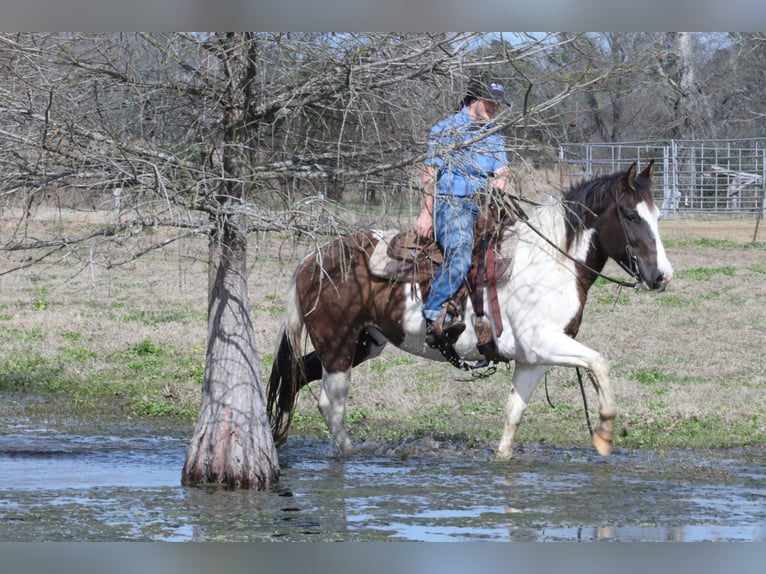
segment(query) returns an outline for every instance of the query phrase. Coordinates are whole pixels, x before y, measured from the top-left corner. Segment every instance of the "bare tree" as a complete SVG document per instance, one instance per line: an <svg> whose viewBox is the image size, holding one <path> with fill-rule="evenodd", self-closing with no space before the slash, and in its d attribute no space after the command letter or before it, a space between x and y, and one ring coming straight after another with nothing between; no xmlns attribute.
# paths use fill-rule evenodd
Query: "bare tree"
<svg viewBox="0 0 766 574"><path fill-rule="evenodd" d="M262 489L277 482L279 470L278 459L267 419L261 382L262 377L248 300L247 283L247 237L244 216L238 208L248 195L253 145L253 131L249 113L254 107L252 86L257 74L257 45L248 34L225 34L216 39L224 77L221 99L223 131L222 167L226 177L216 198L221 208L235 211L228 217L215 223L210 238L208 302L208 335L205 374L200 412L183 469L182 482L188 484L219 482L238 487Z"/></svg>
<svg viewBox="0 0 766 574"><path fill-rule="evenodd" d="M673 117L670 136L677 139L693 139L697 137L709 137L710 133L711 117L710 109L697 80L697 63L695 58L694 35L688 32L671 32L666 34L664 42L664 51L661 57L659 69L672 91Z"/></svg>
<svg viewBox="0 0 766 574"><path fill-rule="evenodd" d="M700 80L711 102L713 120L717 135L729 138L761 137L766 127L766 83L761 72L763 59L766 55L766 36L762 33L732 33L718 36L715 42L708 42L707 47L709 56L701 67L702 72Z"/></svg>

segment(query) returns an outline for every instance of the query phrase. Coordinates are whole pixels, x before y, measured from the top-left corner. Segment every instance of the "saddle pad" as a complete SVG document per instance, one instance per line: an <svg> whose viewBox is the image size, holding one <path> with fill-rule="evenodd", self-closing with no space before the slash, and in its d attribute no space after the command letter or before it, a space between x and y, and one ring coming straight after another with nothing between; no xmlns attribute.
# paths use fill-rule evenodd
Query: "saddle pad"
<svg viewBox="0 0 766 574"><path fill-rule="evenodd" d="M437 251L435 244L433 239L427 240L421 240L414 230L407 230L399 233L393 236L388 243L388 254L391 258L401 260L410 260L415 259L419 251L430 248L431 251Z"/></svg>
<svg viewBox="0 0 766 574"><path fill-rule="evenodd" d="M399 230L386 230L384 231L375 231L375 236L379 240L370 257L369 266L370 272L375 276L396 281L404 281L410 278L414 265L410 262L393 259L388 255L389 246L392 239L399 234Z"/></svg>

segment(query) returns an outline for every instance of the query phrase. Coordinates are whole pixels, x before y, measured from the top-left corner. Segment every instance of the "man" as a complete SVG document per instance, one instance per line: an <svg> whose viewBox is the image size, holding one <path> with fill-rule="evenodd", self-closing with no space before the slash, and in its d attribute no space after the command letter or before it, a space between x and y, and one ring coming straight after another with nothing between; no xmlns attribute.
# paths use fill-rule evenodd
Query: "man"
<svg viewBox="0 0 766 574"><path fill-rule="evenodd" d="M422 209L415 223L415 231L420 238L430 238L433 233L444 254L444 262L435 274L429 294L422 310L427 326L427 343L434 348L454 343L465 328L465 324L448 314L445 304L458 291L471 267L472 257L474 224L478 210L477 196L494 188L503 191L510 185L510 171L503 137L498 133L487 136L482 135L493 127L490 121L501 104L509 105L505 97L503 84L486 73L471 79L459 111L436 124L430 131L428 158L424 165L421 183L424 190Z"/></svg>

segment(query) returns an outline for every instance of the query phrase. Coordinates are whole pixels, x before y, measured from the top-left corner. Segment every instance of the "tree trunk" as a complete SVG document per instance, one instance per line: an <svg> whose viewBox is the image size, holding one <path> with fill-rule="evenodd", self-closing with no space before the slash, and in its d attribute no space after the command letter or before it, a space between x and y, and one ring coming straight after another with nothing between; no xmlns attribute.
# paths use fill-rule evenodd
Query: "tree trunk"
<svg viewBox="0 0 766 574"><path fill-rule="evenodd" d="M279 470L278 460L267 415L262 386L262 375L249 308L247 285L247 242L235 212L227 215L217 215L216 231L211 238L209 253L209 285L208 328L205 377L198 420L187 454L182 476L182 484L218 483L233 488L266 489L278 480ZM237 34L228 34L221 41L224 67L227 75L227 88L222 98L224 130L223 164L227 176L219 200L222 207L238 207L248 186L248 131L247 113L251 83L255 73L251 48L247 38Z"/></svg>
<svg viewBox="0 0 766 574"><path fill-rule="evenodd" d="M706 121L709 116L705 102L696 81L692 35L687 32L672 32L667 34L666 40L669 50L666 66L668 76L674 89L675 99L673 106L673 121L670 134L673 139L692 140L705 135L710 122ZM696 180L698 170L692 148L685 146L680 146L676 159L675 171L678 184L678 192L685 202L693 202L697 191Z"/></svg>
<svg viewBox="0 0 766 574"><path fill-rule="evenodd" d="M225 232L219 244L211 240L210 257L211 290L210 297L208 342L205 377L199 416L184 466L182 483L187 484L219 483L232 488L247 488L264 489L278 481L279 465L267 417L262 388L262 373L255 342L248 301L246 275L246 242L240 237Z"/></svg>
<svg viewBox="0 0 766 574"><path fill-rule="evenodd" d="M677 139L693 139L695 135L695 123L693 119L693 111L695 107L697 92L695 84L695 72L693 58L692 38L690 34L685 32L674 32L672 36L672 43L675 59L675 73L678 86L677 95L674 107L675 117L675 123L672 136Z"/></svg>

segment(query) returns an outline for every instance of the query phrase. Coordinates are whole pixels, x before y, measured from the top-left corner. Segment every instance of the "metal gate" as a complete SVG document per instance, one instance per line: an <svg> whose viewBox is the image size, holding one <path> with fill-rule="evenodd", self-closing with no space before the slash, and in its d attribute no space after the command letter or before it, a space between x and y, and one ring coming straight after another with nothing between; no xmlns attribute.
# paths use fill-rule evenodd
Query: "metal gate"
<svg viewBox="0 0 766 574"><path fill-rule="evenodd" d="M764 168L766 161L766 140L749 139L745 140L681 140L580 144L564 144L559 146L559 168L562 187L572 178L578 179L625 169L635 160L641 168L651 159L655 159L655 199L661 207L664 216L677 217L685 215L720 214L763 217L766 186Z"/></svg>

